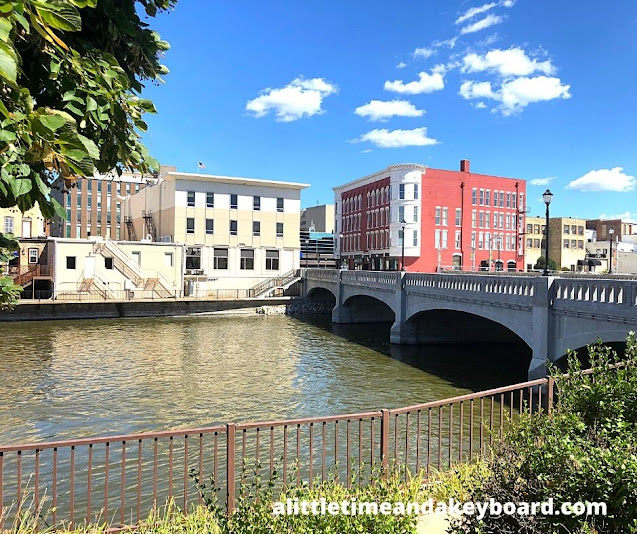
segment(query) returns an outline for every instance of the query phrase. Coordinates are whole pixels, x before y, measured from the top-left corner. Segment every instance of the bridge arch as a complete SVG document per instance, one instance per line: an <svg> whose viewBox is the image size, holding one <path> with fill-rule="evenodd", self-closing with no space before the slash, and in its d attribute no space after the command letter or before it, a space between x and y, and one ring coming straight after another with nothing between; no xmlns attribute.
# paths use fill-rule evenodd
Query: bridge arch
<svg viewBox="0 0 637 534"><path fill-rule="evenodd" d="M308 291L306 296L309 300L313 302L322 304L329 305L333 308L337 305L337 297L335 293L331 290L325 287L318 286L312 288Z"/></svg>
<svg viewBox="0 0 637 534"><path fill-rule="evenodd" d="M599 338L604 343L625 343L628 334L628 330L617 325L617 329L610 329L602 331L579 333L558 338L556 341L554 348L555 361L560 360L564 357L568 349L580 351L590 344L596 342Z"/></svg>
<svg viewBox="0 0 637 534"><path fill-rule="evenodd" d="M469 306L463 307L459 302L438 302L433 305L417 305L407 308L406 314L404 335L415 343L444 343L501 342L505 343L522 342L532 350L534 341L532 325L526 316L521 316L514 313L503 313L501 308L490 309L483 307L479 310L474 310Z"/></svg>
<svg viewBox="0 0 637 534"><path fill-rule="evenodd" d="M383 299L363 293L356 293L346 297L341 305L334 309L333 314L333 321L339 323L393 323L396 319L396 315L391 305Z"/></svg>

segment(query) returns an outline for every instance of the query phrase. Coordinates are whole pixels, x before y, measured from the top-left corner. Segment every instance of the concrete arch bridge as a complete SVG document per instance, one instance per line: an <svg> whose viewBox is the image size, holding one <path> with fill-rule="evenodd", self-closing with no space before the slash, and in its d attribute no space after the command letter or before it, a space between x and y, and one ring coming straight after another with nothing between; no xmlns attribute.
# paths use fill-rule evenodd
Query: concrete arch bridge
<svg viewBox="0 0 637 534"><path fill-rule="evenodd" d="M427 344L523 341L531 349L532 357L528 373L530 380L546 375L548 361L554 362L563 356L568 349L578 349L600 338L605 342L624 342L629 332L637 330L637 280L530 276L505 276L470 274L442 274L308 269L304 273L304 294L309 298L334 303L331 321L338 323L393 322L390 335L392 344Z"/></svg>

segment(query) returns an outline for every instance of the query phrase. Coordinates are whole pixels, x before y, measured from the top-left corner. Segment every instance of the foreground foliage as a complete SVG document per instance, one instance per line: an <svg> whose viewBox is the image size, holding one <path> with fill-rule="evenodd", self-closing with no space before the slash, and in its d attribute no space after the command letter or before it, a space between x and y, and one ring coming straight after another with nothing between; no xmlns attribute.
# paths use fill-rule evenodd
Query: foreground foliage
<svg viewBox="0 0 637 534"><path fill-rule="evenodd" d="M477 485L469 500L488 501L491 497L503 503L545 501L552 497L558 505L565 502L606 502L608 507L608 516L487 516L483 521L467 516L456 522L453 533L562 533L585 532L610 533L637 533L637 367L634 363L637 356L637 343L632 333L628 339L624 358L631 362L611 372L607 367L621 360L615 352L599 343L589 346L590 363L595 370L590 376L582 374L581 364L574 354L569 355L568 376L556 377L557 399L555 409L550 417L544 414L523 417L505 437L504 443L495 450L489 466L490 475Z"/></svg>
<svg viewBox="0 0 637 534"><path fill-rule="evenodd" d="M156 112L152 102L140 97L144 81L159 82L168 71L160 62L162 53L170 46L139 17L138 8L151 17L174 6L177 0L0 0L0 208L17 206L23 213L37 204L45 218L66 217L65 210L49 195L54 182L66 188L79 178L126 168L148 174L158 166L141 141L140 133L147 130L142 114ZM0 303L11 302L16 290L7 280L2 280Z"/></svg>

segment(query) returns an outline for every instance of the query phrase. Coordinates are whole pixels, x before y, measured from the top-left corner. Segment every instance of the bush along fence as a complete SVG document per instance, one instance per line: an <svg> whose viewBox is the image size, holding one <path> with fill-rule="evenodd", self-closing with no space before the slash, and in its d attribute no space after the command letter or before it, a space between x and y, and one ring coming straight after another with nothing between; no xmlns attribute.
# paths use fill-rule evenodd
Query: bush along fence
<svg viewBox="0 0 637 534"><path fill-rule="evenodd" d="M234 509L238 484L245 483L248 476L270 476L274 470L285 484L310 485L332 478L340 479L347 487L368 481L374 465L386 473L390 467L410 472L446 469L458 462L466 462L484 453L523 412L551 411L555 381L550 377L504 387L403 408L333 416L252 423L230 423L212 427L0 447L0 502L3 508L0 518L9 523L24 508L33 507L55 525L72 526L99 521L114 525L135 524L155 507L172 498L184 511L192 504L202 504L201 485L205 482L217 494L229 513ZM246 463L257 467L248 475L244 467Z"/></svg>

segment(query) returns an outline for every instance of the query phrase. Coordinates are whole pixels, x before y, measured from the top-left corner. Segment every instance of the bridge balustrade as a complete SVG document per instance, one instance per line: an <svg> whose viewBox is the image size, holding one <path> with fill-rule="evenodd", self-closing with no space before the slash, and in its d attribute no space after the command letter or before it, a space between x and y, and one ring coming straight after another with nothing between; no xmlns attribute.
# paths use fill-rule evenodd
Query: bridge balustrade
<svg viewBox="0 0 637 534"><path fill-rule="evenodd" d="M602 304L625 304L630 307L637 307L637 282L625 280L620 281L610 280L589 280L572 279L568 280L556 280L555 297L558 300L588 302Z"/></svg>
<svg viewBox="0 0 637 534"><path fill-rule="evenodd" d="M387 285L395 285L401 273L396 272L385 272L363 271L342 271L341 278L342 283L364 284Z"/></svg>
<svg viewBox="0 0 637 534"><path fill-rule="evenodd" d="M339 271L332 269L306 269L306 278L312 280L326 281L336 283L339 277Z"/></svg>
<svg viewBox="0 0 637 534"><path fill-rule="evenodd" d="M497 279L489 277L482 277L473 275L452 275L448 276L432 274L414 273L405 274L405 286L441 289L459 291L480 292L496 294L523 296L531 297L534 293L533 280L529 278L515 278Z"/></svg>

